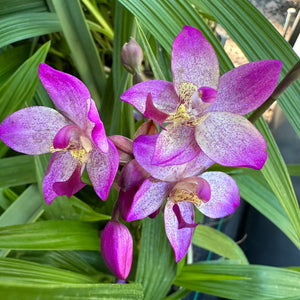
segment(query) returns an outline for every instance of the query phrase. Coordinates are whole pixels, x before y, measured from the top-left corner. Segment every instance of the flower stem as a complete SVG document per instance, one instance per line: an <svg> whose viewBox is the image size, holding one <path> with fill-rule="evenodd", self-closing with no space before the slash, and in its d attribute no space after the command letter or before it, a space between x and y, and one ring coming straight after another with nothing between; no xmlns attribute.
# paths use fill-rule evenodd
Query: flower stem
<svg viewBox="0 0 300 300"><path fill-rule="evenodd" d="M264 112L270 107L272 103L276 101L283 92L295 81L299 78L300 78L300 61L298 61L290 70L283 79L278 85L275 89L271 96L259 107L252 113L248 119L250 122L255 123Z"/></svg>

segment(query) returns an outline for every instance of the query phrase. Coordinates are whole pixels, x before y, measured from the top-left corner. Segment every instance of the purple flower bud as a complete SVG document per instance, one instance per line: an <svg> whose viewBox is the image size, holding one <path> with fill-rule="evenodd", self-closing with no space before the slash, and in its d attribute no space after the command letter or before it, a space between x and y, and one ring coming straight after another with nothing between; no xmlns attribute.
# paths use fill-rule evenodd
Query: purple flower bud
<svg viewBox="0 0 300 300"><path fill-rule="evenodd" d="M129 274L131 267L132 262L133 242L131 235L129 231L126 226L121 223L117 221L109 221L105 227L101 237L101 252L106 265L112 273L120 279L126 279Z"/></svg>
<svg viewBox="0 0 300 300"><path fill-rule="evenodd" d="M132 74L139 73L139 67L143 59L143 53L141 48L134 38L131 37L129 42L124 44L122 48L121 55L121 61L126 70Z"/></svg>

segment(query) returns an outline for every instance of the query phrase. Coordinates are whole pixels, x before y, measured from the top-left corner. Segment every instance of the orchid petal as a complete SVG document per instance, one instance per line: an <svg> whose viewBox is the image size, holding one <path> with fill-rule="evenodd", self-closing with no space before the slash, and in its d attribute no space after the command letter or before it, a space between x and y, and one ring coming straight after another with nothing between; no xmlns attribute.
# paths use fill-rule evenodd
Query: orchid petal
<svg viewBox="0 0 300 300"><path fill-rule="evenodd" d="M121 96L121 100L122 100L131 104L139 111L144 114L146 107L146 103L148 94L151 93L153 104L158 110L164 113L169 114L174 113L179 103L179 99L175 91L172 83L170 82L159 80L151 80L142 82L133 86L129 89Z"/></svg>
<svg viewBox="0 0 300 300"><path fill-rule="evenodd" d="M162 123L167 119L169 115L159 110L154 106L152 98L151 93L148 93L146 103L146 107L145 109L144 116L151 119L156 122L161 126L162 126Z"/></svg>
<svg viewBox="0 0 300 300"><path fill-rule="evenodd" d="M63 149L67 147L69 145L70 141L71 138L73 134L80 134L80 128L76 125L70 124L61 128L55 136L54 140L53 141L53 147L56 149Z"/></svg>
<svg viewBox="0 0 300 300"><path fill-rule="evenodd" d="M53 185L53 189L57 195L61 196L66 195L70 198L72 195L76 193L86 185L86 184L82 182L81 177L81 173L82 168L81 165L77 165L77 167L71 176L67 181L61 182L55 182Z"/></svg>
<svg viewBox="0 0 300 300"><path fill-rule="evenodd" d="M175 259L178 263L186 254L191 243L192 236L193 232L193 228L184 228L178 229L178 221L176 215L173 210L174 203L171 201L167 201L164 212L164 218L166 234L175 254ZM182 203L178 203L182 217L186 223L193 224L194 222L194 211L192 203L184 202L180 202Z"/></svg>
<svg viewBox="0 0 300 300"><path fill-rule="evenodd" d="M208 182L211 188L211 197L209 201L205 203L201 203L200 207L196 206L203 214L211 218L220 218L228 215L234 212L239 205L240 199L239 190L237 185L233 178L226 174L221 172L205 172L200 176Z"/></svg>
<svg viewBox="0 0 300 300"><path fill-rule="evenodd" d="M173 205L173 210L177 218L178 224L178 229L185 228L194 228L199 224L197 223L187 223L183 218L181 214L180 209L178 204L174 204L176 205Z"/></svg>
<svg viewBox="0 0 300 300"><path fill-rule="evenodd" d="M267 158L267 154L266 150L267 146L265 140L257 129L246 119L242 116L227 112L216 112L205 115L205 120L196 127L196 140L203 151L213 160L221 165L228 166L250 167L256 169L262 168Z"/></svg>
<svg viewBox="0 0 300 300"><path fill-rule="evenodd" d="M3 142L16 151L28 154L35 155L50 152L50 147L57 132L63 127L70 123L60 114L56 110L46 107L37 107L30 107L19 110L7 117L2 123L0 127L0 137Z"/></svg>
<svg viewBox="0 0 300 300"><path fill-rule="evenodd" d="M94 125L91 134L91 136L94 142L99 148L103 153L107 153L108 149L108 146L107 139L103 123L100 119L98 111L94 101L92 99L88 99L90 106L88 113L88 118L92 123Z"/></svg>
<svg viewBox="0 0 300 300"><path fill-rule="evenodd" d="M210 159L202 152L189 162L185 164L180 165L160 166L153 165L151 159L154 153L156 143L158 136L158 134L154 135L142 135L135 139L133 143L133 152L136 159L139 164L153 177L161 180L174 182L179 180L182 178L200 174L215 162Z"/></svg>
<svg viewBox="0 0 300 300"><path fill-rule="evenodd" d="M279 76L282 64L279 60L266 60L264 61L258 61L249 63L238 67L224 74L220 79L217 98L214 104L206 111L226 111L243 115L248 113L260 106L272 93L276 86Z"/></svg>
<svg viewBox="0 0 300 300"><path fill-rule="evenodd" d="M159 135L157 140L155 150L152 159L152 164L163 166L176 165L183 164L193 159L199 154L201 150L197 143L195 139L195 131L194 127L182 126L178 126L171 124L166 127L166 130L162 131Z"/></svg>
<svg viewBox="0 0 300 300"><path fill-rule="evenodd" d="M168 195L174 184L171 183L157 180L152 177L145 180L136 193L134 197L132 205L129 211L127 216L126 221L130 221L142 219L157 211L164 201Z"/></svg>
<svg viewBox="0 0 300 300"><path fill-rule="evenodd" d="M198 29L188 26L184 26L182 30L173 42L172 61L171 59L172 64L173 80L175 89L178 95L179 95L181 83L190 83L194 84L199 88L205 86L216 89L218 85L219 73L219 66L217 57L213 48Z"/></svg>
<svg viewBox="0 0 300 300"><path fill-rule="evenodd" d="M107 153L103 153L99 148L93 145L93 149L91 153L90 152L90 157L86 167L90 179L93 185L94 189L97 194L102 200L106 200L108 196L109 191L115 177L118 168L119 160L118 154L116 149L112 142L108 139L108 145L109 145Z"/></svg>
<svg viewBox="0 0 300 300"><path fill-rule="evenodd" d="M87 88L80 80L73 76L56 70L45 64L41 63L39 67L39 76L42 83L56 107L63 115L83 129L85 129L87 121L87 100L91 98L90 94Z"/></svg>
<svg viewBox="0 0 300 300"><path fill-rule="evenodd" d="M55 183L60 182L58 183L67 182L71 178L75 171L78 166L78 161L72 156L70 152L65 152L59 151L61 152L55 152L51 158L47 168L45 174L43 181L43 193L45 201L48 205L53 201L53 199L59 195L65 194L69 194L70 190L66 190L66 193L63 193L63 187L60 185L58 190L59 194L55 191L54 186ZM78 179L75 183L79 183L78 187L82 187ZM74 186L74 191L79 190Z"/></svg>
<svg viewBox="0 0 300 300"><path fill-rule="evenodd" d="M215 89L208 87L202 87L198 89L198 95L204 103L212 103L216 100L217 96L217 91Z"/></svg>

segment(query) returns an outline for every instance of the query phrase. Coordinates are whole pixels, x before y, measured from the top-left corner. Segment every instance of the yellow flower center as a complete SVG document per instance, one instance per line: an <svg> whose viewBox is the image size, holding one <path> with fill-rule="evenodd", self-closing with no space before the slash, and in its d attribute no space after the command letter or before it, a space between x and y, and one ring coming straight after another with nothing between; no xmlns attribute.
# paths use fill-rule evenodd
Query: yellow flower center
<svg viewBox="0 0 300 300"><path fill-rule="evenodd" d="M194 204L198 206L200 206L201 202L201 199L199 199L196 193L187 191L182 189L175 189L170 193L170 197L175 204L176 204L179 202L189 202Z"/></svg>

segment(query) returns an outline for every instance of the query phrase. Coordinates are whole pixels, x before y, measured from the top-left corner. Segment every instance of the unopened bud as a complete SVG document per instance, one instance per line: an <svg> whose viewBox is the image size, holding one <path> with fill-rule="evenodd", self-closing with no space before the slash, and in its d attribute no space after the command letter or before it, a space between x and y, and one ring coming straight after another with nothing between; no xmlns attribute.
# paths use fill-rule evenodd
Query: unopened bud
<svg viewBox="0 0 300 300"><path fill-rule="evenodd" d="M101 250L102 256L106 265L113 274L120 279L124 280L128 277L131 267L132 261L133 245L133 241L130 233L126 226L121 223L117 221L109 221L105 227L101 237Z"/></svg>
<svg viewBox="0 0 300 300"><path fill-rule="evenodd" d="M121 55L121 61L126 70L132 74L140 73L139 68L142 62L143 58L143 53L141 48L134 38L131 37L129 42L124 44L122 48Z"/></svg>

